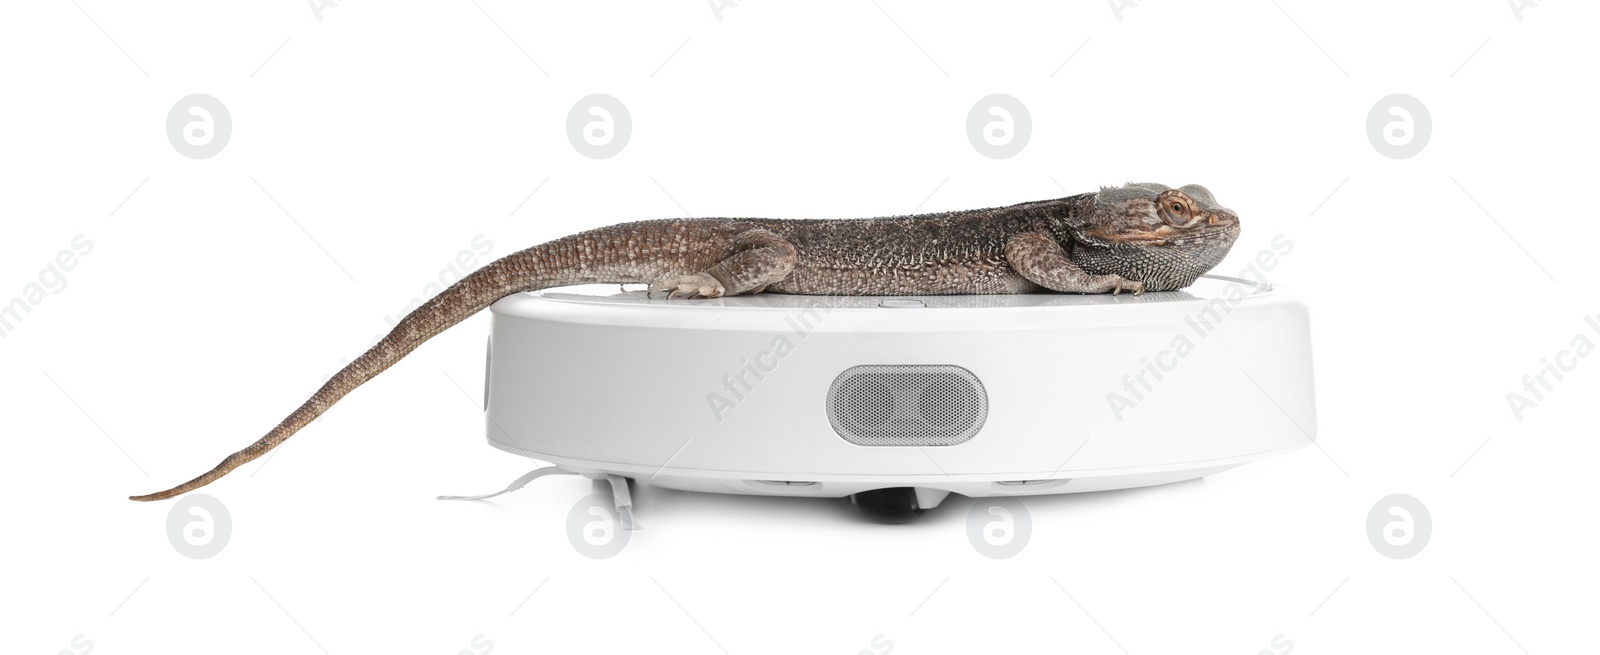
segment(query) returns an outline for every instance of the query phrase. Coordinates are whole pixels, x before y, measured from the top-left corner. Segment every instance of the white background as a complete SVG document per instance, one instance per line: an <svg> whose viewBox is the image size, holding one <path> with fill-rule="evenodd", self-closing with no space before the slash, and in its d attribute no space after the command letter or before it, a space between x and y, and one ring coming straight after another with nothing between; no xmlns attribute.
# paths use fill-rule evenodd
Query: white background
<svg viewBox="0 0 1600 655"><path fill-rule="evenodd" d="M1258 653L1443 652L1558 653L1592 642L1596 578L1592 469L1600 359L1587 358L1518 422L1505 398L1581 333L1594 340L1596 212L1593 5L1556 1L1516 13L1504 2L1144 2L1117 15L1106 2L968 3L744 1L716 16L706 3L343 2L316 17L306 3L128 3L12 2L0 23L4 107L0 302L11 302L81 233L95 248L0 341L0 486L5 522L0 631L10 652L191 653L485 652L700 652L891 652ZM960 497L909 527L867 524L843 501L725 497L641 489L642 529L616 558L591 561L567 543L565 516L590 483L553 477L491 504L441 504L434 495L495 490L529 464L485 445L478 403L486 315L448 331L340 404L261 467L253 463L207 489L231 510L232 541L212 559L185 559L166 538L167 504L124 500L187 479L262 434L387 326L480 233L499 255L583 229L634 219L681 216L843 217L997 206L1131 181L1205 184L1243 217L1244 234L1219 272L1233 273L1281 232L1297 244L1273 276L1311 303L1322 445L1198 481L1144 490L1029 499L1032 539L1016 558L991 561L969 545ZM1417 557L1387 560L1366 539L1367 511L1389 493L1411 493L1432 511L1433 539ZM976 99L1009 93L1029 107L1034 134L1019 156L992 161L968 144L964 120ZM629 107L635 132L619 156L593 161L568 144L564 121L575 100L610 93ZM165 137L166 113L187 94L210 93L228 106L234 134L218 156L183 158ZM1389 93L1411 94L1429 107L1433 137L1415 158L1386 159L1367 141L1366 114Z"/></svg>

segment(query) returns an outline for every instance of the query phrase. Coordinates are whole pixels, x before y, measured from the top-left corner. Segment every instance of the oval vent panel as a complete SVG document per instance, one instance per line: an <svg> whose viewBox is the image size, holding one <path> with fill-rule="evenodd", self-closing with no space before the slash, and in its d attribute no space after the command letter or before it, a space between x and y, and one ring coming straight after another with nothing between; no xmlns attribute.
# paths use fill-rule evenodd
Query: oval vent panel
<svg viewBox="0 0 1600 655"><path fill-rule="evenodd" d="M828 419L836 433L850 443L866 446L945 446L963 443L975 436L982 427L987 415L987 395L981 383L968 369L949 365L866 365L849 368L834 379L827 396Z"/></svg>

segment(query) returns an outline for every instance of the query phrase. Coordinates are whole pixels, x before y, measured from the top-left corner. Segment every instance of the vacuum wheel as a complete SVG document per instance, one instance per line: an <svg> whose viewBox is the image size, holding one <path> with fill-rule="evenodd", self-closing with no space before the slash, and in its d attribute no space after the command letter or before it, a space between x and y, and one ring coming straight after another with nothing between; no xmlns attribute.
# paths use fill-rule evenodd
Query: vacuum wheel
<svg viewBox="0 0 1600 655"><path fill-rule="evenodd" d="M874 520L882 523L897 524L914 521L925 512L918 504L915 489L910 487L894 487L861 492L853 495L852 500L865 515Z"/></svg>

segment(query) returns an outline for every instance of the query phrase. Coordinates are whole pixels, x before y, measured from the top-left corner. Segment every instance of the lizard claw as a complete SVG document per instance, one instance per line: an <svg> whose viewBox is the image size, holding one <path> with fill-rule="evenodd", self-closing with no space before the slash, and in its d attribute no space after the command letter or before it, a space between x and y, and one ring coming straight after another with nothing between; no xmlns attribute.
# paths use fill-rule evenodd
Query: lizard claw
<svg viewBox="0 0 1600 655"><path fill-rule="evenodd" d="M649 286L647 290L647 297L658 291L666 291L668 301L676 297L681 297L686 299L705 298L719 298L725 293L725 289L721 282L706 272L686 275L670 276Z"/></svg>
<svg viewBox="0 0 1600 655"><path fill-rule="evenodd" d="M1142 282L1124 279L1119 279L1113 292L1113 295L1118 295L1125 289L1130 291L1132 295L1137 296L1142 295L1145 290L1145 286Z"/></svg>

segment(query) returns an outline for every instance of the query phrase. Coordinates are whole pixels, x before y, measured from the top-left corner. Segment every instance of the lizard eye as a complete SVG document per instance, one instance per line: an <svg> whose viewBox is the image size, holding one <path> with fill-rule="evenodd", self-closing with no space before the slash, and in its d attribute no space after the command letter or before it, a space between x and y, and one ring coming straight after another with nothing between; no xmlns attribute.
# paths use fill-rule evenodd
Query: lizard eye
<svg viewBox="0 0 1600 655"><path fill-rule="evenodd" d="M1161 219L1173 227L1191 227L1198 218L1191 200L1179 190L1168 190L1161 195L1158 206Z"/></svg>

